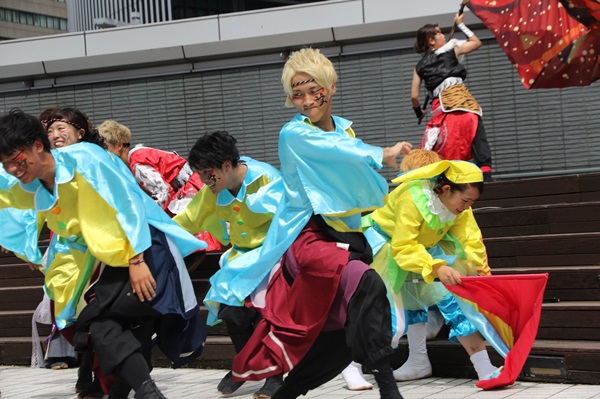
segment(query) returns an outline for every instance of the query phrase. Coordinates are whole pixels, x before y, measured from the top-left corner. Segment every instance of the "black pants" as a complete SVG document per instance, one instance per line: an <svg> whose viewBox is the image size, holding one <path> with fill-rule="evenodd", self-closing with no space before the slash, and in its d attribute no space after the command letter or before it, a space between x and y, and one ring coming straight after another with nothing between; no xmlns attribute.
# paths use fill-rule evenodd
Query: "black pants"
<svg viewBox="0 0 600 399"><path fill-rule="evenodd" d="M236 353L239 353L251 337L256 325L261 318L260 314L255 308L238 307L221 304L218 314L218 318L225 321L230 338L234 346Z"/></svg>
<svg viewBox="0 0 600 399"><path fill-rule="evenodd" d="M112 374L115 367L132 354L137 351L141 352L149 366L151 358L152 336L155 330L154 323L158 315L153 309L149 301L140 302L136 295L132 294L128 268L106 266L99 280L93 287L95 297L82 311L76 323L75 341L76 347L90 343L99 361L102 371L106 375Z"/></svg>
<svg viewBox="0 0 600 399"><path fill-rule="evenodd" d="M347 312L347 321L344 330L321 332L304 358L290 371L281 388L272 399L289 399L298 397L334 378L353 360L370 367L377 362L390 357L393 352L391 345L392 334L390 305L387 298L385 285L375 270L368 270L363 275L357 288L348 305Z"/></svg>
<svg viewBox="0 0 600 399"><path fill-rule="evenodd" d="M475 136L472 143L472 154L474 163L479 167L486 166L491 168L492 162L491 150L488 142L484 125L481 117L478 115L478 124Z"/></svg>

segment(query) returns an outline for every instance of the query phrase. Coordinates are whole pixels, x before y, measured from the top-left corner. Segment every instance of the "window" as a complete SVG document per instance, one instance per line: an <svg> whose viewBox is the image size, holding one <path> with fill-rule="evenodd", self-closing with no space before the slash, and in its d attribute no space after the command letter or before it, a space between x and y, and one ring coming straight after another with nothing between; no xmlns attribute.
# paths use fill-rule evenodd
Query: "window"
<svg viewBox="0 0 600 399"><path fill-rule="evenodd" d="M8 9L4 8L0 8L0 21L4 21L9 22L52 29L58 30L67 31L67 20L63 18L52 17L44 15ZM64 2L64 0L55 0L58 1Z"/></svg>

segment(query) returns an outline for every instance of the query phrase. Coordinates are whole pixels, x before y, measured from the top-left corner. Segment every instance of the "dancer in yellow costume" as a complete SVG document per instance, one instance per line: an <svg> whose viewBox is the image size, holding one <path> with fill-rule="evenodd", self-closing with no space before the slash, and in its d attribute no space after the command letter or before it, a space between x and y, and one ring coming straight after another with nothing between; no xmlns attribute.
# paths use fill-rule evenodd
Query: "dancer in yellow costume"
<svg viewBox="0 0 600 399"><path fill-rule="evenodd" d="M57 315L57 324L75 324L75 349L94 348L104 374L116 374L135 390L137 398L165 398L151 378L148 359L153 338L166 356L176 365L180 365L200 354L206 335L199 313L192 285L183 261L184 256L207 245L181 229L141 190L122 162L98 146L90 143L80 143L51 151L47 133L37 118L16 109L0 117L0 160L6 172L17 178L18 182L8 179L0 188L0 207L17 207L21 209L32 209L46 217L48 227L60 238L65 251L72 254L76 263L51 262L46 273L45 287L52 299L62 308Z"/></svg>
<svg viewBox="0 0 600 399"><path fill-rule="evenodd" d="M446 285L461 284L460 275L490 275L481 234L472 212L471 206L483 191L483 176L481 170L474 164L462 161L441 161L404 174L393 180L394 183L403 183L391 192L386 205L370 214L371 225L366 234L376 255L372 265L385 279L396 307L395 340L400 337L404 328L402 307L408 311L408 324L418 325L424 330L426 324L412 319L412 311L426 310L435 303L451 328L450 339L459 341L470 356L479 379L491 378L498 369L491 364L481 335L462 313L452 297L440 282L433 282L436 278ZM410 355L408 365L418 374L429 366L425 344L425 332L409 328ZM408 278L411 282L405 283Z"/></svg>
<svg viewBox="0 0 600 399"><path fill-rule="evenodd" d="M254 306L264 307L261 297L266 289L267 278L263 285L263 277L257 274L252 263L245 267L231 268L229 262L242 254L254 251L261 247L272 220L277 205L283 194L280 172L271 165L246 157L240 157L235 138L225 131L214 131L199 138L192 148L188 158L190 164L198 173L204 185L185 208L174 220L188 231L194 234L205 229L223 243L231 243L232 247L221 256L220 269L210 279L211 286L204 300L209 311L208 324L212 325L224 319L236 352L241 351L251 336L260 317L254 307L245 307L235 293L248 292ZM283 382L282 374L268 377L263 386L253 395L257 398L271 397ZM232 381L231 370L222 379L217 387L217 391L227 395L236 391L245 381Z"/></svg>

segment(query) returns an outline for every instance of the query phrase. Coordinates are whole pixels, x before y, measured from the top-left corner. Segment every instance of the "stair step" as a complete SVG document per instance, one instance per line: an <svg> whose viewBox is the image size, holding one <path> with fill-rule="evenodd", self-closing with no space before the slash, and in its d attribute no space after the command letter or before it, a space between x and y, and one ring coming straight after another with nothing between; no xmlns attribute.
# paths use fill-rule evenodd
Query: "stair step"
<svg viewBox="0 0 600 399"><path fill-rule="evenodd" d="M20 311L0 311L0 337L7 337L32 336L32 318L34 311L32 310L22 310ZM51 325L41 324L37 323L38 333L40 337L44 337L50 334L51 330Z"/></svg>
<svg viewBox="0 0 600 399"><path fill-rule="evenodd" d="M556 234L518 237L506 237L484 238L490 265L493 269L500 268L530 267L540 269L551 266L572 265L577 266L581 265L600 264L600 233L596 232L582 233Z"/></svg>
<svg viewBox="0 0 600 399"><path fill-rule="evenodd" d="M600 341L600 301L562 301L554 303L544 303L542 306L541 318L537 337L538 339L561 340Z"/></svg>
<svg viewBox="0 0 600 399"><path fill-rule="evenodd" d="M571 341L555 340L547 340L537 339L534 344L519 380L542 382L553 382L595 384L600 384L600 342L569 340ZM476 374L469 359L468 355L462 346L444 339L437 339L427 342L428 353L433 369L434 376L445 378L469 378L476 379ZM531 369L535 361L541 358L555 359L557 363L563 364L564 375L547 374L541 373L534 376L527 374L527 370ZM400 343L392 359L392 365L395 369L406 361L408 354L408 346L405 338ZM503 359L488 345L488 353L493 364L499 365L503 364Z"/></svg>
<svg viewBox="0 0 600 399"><path fill-rule="evenodd" d="M31 336L33 310L0 310L0 340L3 337L9 338L10 337ZM210 335L219 336L227 336L228 334L225 322L222 322L213 326L207 326L207 330ZM51 325L37 323L39 336L46 336L50 333ZM200 316L203 321L206 320L208 312L205 306L200 306Z"/></svg>
<svg viewBox="0 0 600 399"><path fill-rule="evenodd" d="M26 285L43 284L44 276L40 271L35 270L31 271L26 263L13 262L11 263L0 264L0 287Z"/></svg>
<svg viewBox="0 0 600 399"><path fill-rule="evenodd" d="M41 285L33 285L35 286L13 287L0 287L0 310L34 310L42 299L43 297L43 289Z"/></svg>
<svg viewBox="0 0 600 399"><path fill-rule="evenodd" d="M549 273L548 281L545 292L544 299L548 301L574 301L578 300L593 301L600 301L600 265L587 265L585 266L555 266L539 268L500 268L492 267L492 273L496 275L519 274L544 273Z"/></svg>
<svg viewBox="0 0 600 399"><path fill-rule="evenodd" d="M600 173L577 174L498 181L490 184L486 184L484 192L475 204L476 208L495 206L502 207L547 204L588 202L600 200Z"/></svg>
<svg viewBox="0 0 600 399"><path fill-rule="evenodd" d="M495 237L574 233L597 232L600 221L600 202L584 202L586 203L538 205L499 208L495 207L474 209L475 217L484 237L488 238Z"/></svg>

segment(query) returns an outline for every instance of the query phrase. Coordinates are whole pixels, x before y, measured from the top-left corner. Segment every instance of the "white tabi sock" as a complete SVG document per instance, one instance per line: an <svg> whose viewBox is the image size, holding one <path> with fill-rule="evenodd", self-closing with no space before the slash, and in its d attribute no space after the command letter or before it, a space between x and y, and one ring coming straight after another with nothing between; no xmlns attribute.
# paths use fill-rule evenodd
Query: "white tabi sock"
<svg viewBox="0 0 600 399"><path fill-rule="evenodd" d="M362 390L368 390L373 388L373 385L367 381L366 381L362 372L362 365L356 362L351 362L342 372L341 374L349 390L357 391Z"/></svg>
<svg viewBox="0 0 600 399"><path fill-rule="evenodd" d="M477 373L479 380L485 380L490 378L490 377L497 369L491 362L488 355L487 350L482 350L469 357Z"/></svg>
<svg viewBox="0 0 600 399"><path fill-rule="evenodd" d="M427 332L425 323L409 324L407 333L409 352L408 360L399 368L394 370L393 374L396 381L406 381L424 378L428 377L432 375L432 367L427 354L426 339Z"/></svg>

